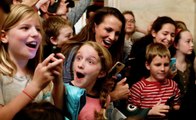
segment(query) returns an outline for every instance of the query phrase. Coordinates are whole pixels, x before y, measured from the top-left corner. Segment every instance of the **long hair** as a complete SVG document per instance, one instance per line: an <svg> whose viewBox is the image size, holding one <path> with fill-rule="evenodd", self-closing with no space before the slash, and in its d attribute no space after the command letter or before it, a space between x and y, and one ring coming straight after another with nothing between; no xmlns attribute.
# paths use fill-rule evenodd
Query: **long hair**
<svg viewBox="0 0 196 120"><path fill-rule="evenodd" d="M109 71L113 64L112 63L112 57L109 51L104 47L100 44L96 42L92 41L87 41L81 46L79 47L82 47L84 45L88 45L94 48L96 52L97 52L99 57L100 57L101 67L102 69L100 70L106 73L106 75L104 77L100 78L97 79L92 89L93 92L96 93L97 97L98 95L100 99L100 103L102 108L100 112L95 112L95 117L96 115L98 120L99 118L99 120L103 118L103 116L104 112L103 112L105 108L106 102L107 97L112 90L112 89L114 85L114 80L112 78L108 78L107 75L108 71Z"/></svg>
<svg viewBox="0 0 196 120"><path fill-rule="evenodd" d="M123 59L123 55L124 39L125 32L124 31L125 25L125 21L124 17L121 12L117 9L112 7L104 7L96 11L95 15L91 18L90 22L86 24L86 25L79 33L64 44L62 48L62 53L66 56L67 53L68 55L70 51L73 46L79 44L83 43L85 41L96 41L95 38L95 24L97 25L101 24L104 20L106 16L115 16L120 22L121 20L122 26L118 40L113 44L109 50L112 56L113 60L113 62L120 61Z"/></svg>
<svg viewBox="0 0 196 120"><path fill-rule="evenodd" d="M32 17L37 16L39 17L39 15L35 12L33 8L25 5L19 4L17 5L13 5L11 6L11 10L9 14L7 16L2 26L2 30L6 31L5 32L10 30L11 29L19 22L23 19ZM6 43L0 42L0 62L1 60L0 69L0 73L5 75L12 76L13 76L14 72L16 72L16 66L12 60L10 58L8 51L8 44ZM35 68L40 61L41 61L42 49L40 46L36 54L36 55L33 59L29 60L29 61L27 65L27 69L33 74ZM41 27L41 32L43 36L43 31ZM41 20L40 23L41 25Z"/></svg>

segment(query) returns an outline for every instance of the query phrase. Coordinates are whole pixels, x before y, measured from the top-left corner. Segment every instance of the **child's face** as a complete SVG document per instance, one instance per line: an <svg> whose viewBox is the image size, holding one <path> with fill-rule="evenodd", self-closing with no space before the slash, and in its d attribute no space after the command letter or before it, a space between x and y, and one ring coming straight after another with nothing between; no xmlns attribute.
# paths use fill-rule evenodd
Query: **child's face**
<svg viewBox="0 0 196 120"><path fill-rule="evenodd" d="M102 68L100 59L97 52L94 48L88 45L83 45L79 50L76 55L75 58L73 65L74 78L73 83L74 85L82 88L91 89L94 85L97 79L98 78L103 77L105 75L101 70Z"/></svg>
<svg viewBox="0 0 196 120"><path fill-rule="evenodd" d="M20 21L14 26L9 30L6 33L5 31L5 35L3 38L4 43L8 43L8 51L11 57L24 60L26 59L27 60L34 58L41 42L42 38L41 31L40 33L41 27L38 16L31 16L33 17L24 18Z"/></svg>
<svg viewBox="0 0 196 120"><path fill-rule="evenodd" d="M70 26L66 26L62 28L59 30L59 35L57 37L57 44L60 48L61 47L63 43L73 37L73 30Z"/></svg>
<svg viewBox="0 0 196 120"><path fill-rule="evenodd" d="M193 38L190 32L186 31L185 31L181 33L181 39L180 37L179 41L176 46L177 51L180 52L185 55L190 55L193 51L194 42L193 44Z"/></svg>
<svg viewBox="0 0 196 120"><path fill-rule="evenodd" d="M152 79L152 81L162 81L166 79L169 71L169 63L170 61L168 57L164 57L156 56L156 58L155 56L150 64L146 63L146 67L150 72L150 76Z"/></svg>

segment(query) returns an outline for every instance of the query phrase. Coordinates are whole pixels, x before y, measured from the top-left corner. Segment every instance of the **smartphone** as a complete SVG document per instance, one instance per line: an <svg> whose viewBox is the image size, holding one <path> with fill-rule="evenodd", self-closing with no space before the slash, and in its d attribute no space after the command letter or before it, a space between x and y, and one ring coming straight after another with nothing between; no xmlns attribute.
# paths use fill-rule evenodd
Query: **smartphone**
<svg viewBox="0 0 196 120"><path fill-rule="evenodd" d="M51 52L55 54L58 53L62 52L61 51L61 48L58 47L54 45L53 47L52 45L52 51Z"/></svg>
<svg viewBox="0 0 196 120"><path fill-rule="evenodd" d="M120 73L125 66L126 65L122 63L118 61L119 62L116 62L114 66L110 69L108 73L109 77L116 76Z"/></svg>
<svg viewBox="0 0 196 120"><path fill-rule="evenodd" d="M173 95L169 98L168 98L165 104L165 105L169 105L171 108L173 101L174 103L175 95Z"/></svg>
<svg viewBox="0 0 196 120"><path fill-rule="evenodd" d="M60 0L55 0L53 4L51 5L49 5L48 10L48 12L52 13L56 13L58 7L60 3Z"/></svg>
<svg viewBox="0 0 196 120"><path fill-rule="evenodd" d="M68 0L64 2L67 3L68 2L67 8L68 7L73 8L75 6L75 2L72 0Z"/></svg>
<svg viewBox="0 0 196 120"><path fill-rule="evenodd" d="M171 58L170 61L170 66L171 72L175 72L177 68L176 67L176 58Z"/></svg>

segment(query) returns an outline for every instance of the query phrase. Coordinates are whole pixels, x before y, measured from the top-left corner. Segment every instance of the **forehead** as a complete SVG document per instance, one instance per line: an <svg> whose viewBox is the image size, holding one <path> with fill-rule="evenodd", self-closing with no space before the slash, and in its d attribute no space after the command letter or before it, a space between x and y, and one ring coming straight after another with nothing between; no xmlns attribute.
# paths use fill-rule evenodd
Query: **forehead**
<svg viewBox="0 0 196 120"><path fill-rule="evenodd" d="M167 24L163 24L161 30L170 30L175 32L175 26L174 25L170 23L165 23Z"/></svg>
<svg viewBox="0 0 196 120"><path fill-rule="evenodd" d="M87 44L83 45L81 47L78 51L80 53L84 53L90 55L90 54L94 54L98 55L97 51L91 46Z"/></svg>
<svg viewBox="0 0 196 120"><path fill-rule="evenodd" d="M134 17L130 14L126 13L128 14L124 14L124 17L127 19L133 19Z"/></svg>
<svg viewBox="0 0 196 120"><path fill-rule="evenodd" d="M168 56L162 56L162 57L158 55L156 55L152 60L152 62L160 63L164 62L168 62L166 63L170 62L170 60Z"/></svg>

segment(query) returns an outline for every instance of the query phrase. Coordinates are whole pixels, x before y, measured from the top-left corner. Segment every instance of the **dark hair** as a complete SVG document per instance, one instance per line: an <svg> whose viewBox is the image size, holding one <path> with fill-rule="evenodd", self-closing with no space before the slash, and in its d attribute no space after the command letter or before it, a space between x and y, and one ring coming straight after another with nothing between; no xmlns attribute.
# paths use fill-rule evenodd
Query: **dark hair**
<svg viewBox="0 0 196 120"><path fill-rule="evenodd" d="M9 1L5 0L0 0L0 9L1 7L3 11L7 13L11 12L10 11L10 5Z"/></svg>
<svg viewBox="0 0 196 120"><path fill-rule="evenodd" d="M167 16L163 16L161 17L157 17L157 19L153 22L152 26L151 31L154 30L156 33L157 31L158 33L159 29L160 31L164 24L165 24L169 23L174 25L176 29L177 25L176 27L176 22L171 18Z"/></svg>
<svg viewBox="0 0 196 120"><path fill-rule="evenodd" d="M64 116L62 111L55 106L49 102L43 101L45 102L35 103L37 102L31 103L29 104L25 107L19 112L14 116L13 120L64 120Z"/></svg>
<svg viewBox="0 0 196 120"><path fill-rule="evenodd" d="M90 17L89 13L91 12L95 12L99 9L103 7L95 5L91 5L87 7L86 12L86 18L88 19Z"/></svg>
<svg viewBox="0 0 196 120"><path fill-rule="evenodd" d="M113 62L120 61L122 61L123 57L124 38L125 32L124 30L125 26L125 21L124 17L121 12L117 9L113 7L104 7L98 10L97 10L95 14L89 23L75 36L66 42L62 48L63 55L64 54L66 54L70 52L71 48L75 45L79 44L85 41L96 41L95 38L95 34L94 27L95 29L95 24L97 25L101 24L104 20L106 16L110 16L108 15L114 16L122 22L122 26L118 40L109 48L109 50L113 58Z"/></svg>

